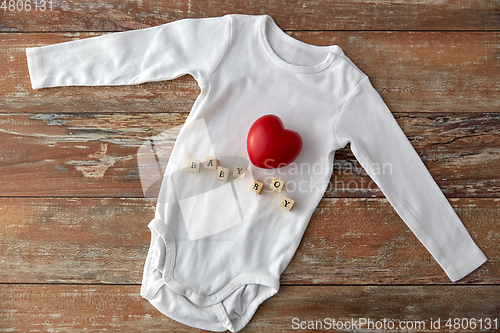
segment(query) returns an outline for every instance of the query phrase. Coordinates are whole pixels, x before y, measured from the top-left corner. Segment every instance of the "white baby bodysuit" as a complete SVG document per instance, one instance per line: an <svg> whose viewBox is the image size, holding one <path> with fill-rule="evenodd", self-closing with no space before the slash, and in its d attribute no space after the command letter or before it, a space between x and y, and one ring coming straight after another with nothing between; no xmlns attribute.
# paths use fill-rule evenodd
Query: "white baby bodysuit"
<svg viewBox="0 0 500 333"><path fill-rule="evenodd" d="M320 47L301 42L284 33L268 15L227 15L222 17L182 20L150 28L116 33L53 45L26 49L32 88L63 86L129 85L151 81L166 80L189 74L195 78L201 90L177 139L164 175L154 219L149 224L152 236L144 270L141 294L164 314L184 324L212 331L238 331L246 325L262 302L278 292L280 276L296 251L311 216L323 196L332 175L334 152L349 143L355 156L400 216L441 266L452 281L461 279L486 261L486 257L476 245L366 75L355 66L337 45ZM263 169L251 165L247 149L247 135L252 124L261 117L269 114L278 115L286 128L300 134L303 144L300 153L293 163L277 169ZM217 171L204 167L206 156L217 157L220 165L231 170L227 182L216 178ZM282 193L268 189L273 177L286 181ZM199 173L191 172L186 168L188 159L200 160ZM279 206L285 195L296 202L290 211ZM255 178L266 186L259 195L250 189ZM245 177L236 178L232 175L235 166L247 167Z"/></svg>

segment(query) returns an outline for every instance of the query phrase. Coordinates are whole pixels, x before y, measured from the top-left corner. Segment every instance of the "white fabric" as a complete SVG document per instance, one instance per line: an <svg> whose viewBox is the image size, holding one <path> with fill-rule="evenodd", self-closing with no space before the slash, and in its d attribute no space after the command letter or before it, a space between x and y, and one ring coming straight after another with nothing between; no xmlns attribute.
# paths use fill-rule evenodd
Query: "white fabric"
<svg viewBox="0 0 500 333"><path fill-rule="evenodd" d="M177 139L164 175L154 220L150 224L152 239L145 266L141 294L166 315L190 326L216 331L238 331L247 324L260 303L278 292L280 276L294 254L312 214L327 188L332 172L334 152L349 143L357 159L380 188L396 211L438 262L452 281L458 281L487 260L471 238L462 223L418 156L366 75L351 62L337 45L321 47L303 43L287 35L266 15L227 15L223 17L182 20L150 28L118 33L26 50L30 76L33 88L73 85L125 85L175 78L189 73L198 81L201 91ZM303 148L297 159L286 167L273 170L258 169L249 163L246 147L246 134L255 120L268 113L281 117L286 128L296 131L302 136ZM228 168L231 174L227 183L215 179L215 170L201 169L199 174L186 171L187 158L203 159L213 155L219 157L221 166ZM267 188L273 177L286 181L283 193L273 192ZM245 179L233 179L232 172L234 165L248 167ZM258 195L248 190L253 179L266 183L266 188ZM281 208L279 204L285 195L296 201L291 211Z"/></svg>

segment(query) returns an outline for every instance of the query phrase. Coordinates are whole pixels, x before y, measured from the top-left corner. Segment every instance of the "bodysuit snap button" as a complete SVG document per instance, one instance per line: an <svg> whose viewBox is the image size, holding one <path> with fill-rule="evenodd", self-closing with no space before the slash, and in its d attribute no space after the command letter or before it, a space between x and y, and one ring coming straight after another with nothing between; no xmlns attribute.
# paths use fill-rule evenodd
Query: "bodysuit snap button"
<svg viewBox="0 0 500 333"><path fill-rule="evenodd" d="M166 276L168 277L165 277L165 281L168 282L172 281L172 278L170 276Z"/></svg>
<svg viewBox="0 0 500 333"><path fill-rule="evenodd" d="M217 296L215 295L213 295L209 297L209 300L213 302L217 300Z"/></svg>
<svg viewBox="0 0 500 333"><path fill-rule="evenodd" d="M186 290L185 294L188 298L189 297L192 295L192 291L190 290Z"/></svg>

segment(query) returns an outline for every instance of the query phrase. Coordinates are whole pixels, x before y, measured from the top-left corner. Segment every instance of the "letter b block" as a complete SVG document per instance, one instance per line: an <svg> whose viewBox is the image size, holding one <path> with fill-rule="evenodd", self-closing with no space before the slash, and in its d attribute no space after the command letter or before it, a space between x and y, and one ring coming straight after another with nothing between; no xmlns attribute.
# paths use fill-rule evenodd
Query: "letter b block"
<svg viewBox="0 0 500 333"><path fill-rule="evenodd" d="M191 172L195 173L199 173L199 168L200 162L197 160L192 159L188 159L188 170Z"/></svg>
<svg viewBox="0 0 500 333"><path fill-rule="evenodd" d="M230 169L219 166L217 170L217 178L223 181L228 181L229 174L229 170Z"/></svg>
<svg viewBox="0 0 500 333"><path fill-rule="evenodd" d="M261 191L263 187L263 183L260 182L254 179L250 188L249 189L254 192L258 194L260 194Z"/></svg>

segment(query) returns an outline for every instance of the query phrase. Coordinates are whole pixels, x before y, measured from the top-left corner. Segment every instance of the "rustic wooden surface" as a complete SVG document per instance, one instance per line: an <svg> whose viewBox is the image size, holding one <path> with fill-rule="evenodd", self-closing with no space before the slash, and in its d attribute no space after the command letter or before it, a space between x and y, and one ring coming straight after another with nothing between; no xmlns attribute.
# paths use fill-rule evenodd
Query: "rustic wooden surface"
<svg viewBox="0 0 500 333"><path fill-rule="evenodd" d="M500 106L500 74L498 68L500 53L499 39L500 31L489 32L449 31L438 32L433 31L294 31L290 35L306 42L319 45L338 44L361 70L369 74L371 80L393 112L418 113L422 112L457 113L481 112L497 113ZM188 112L199 91L194 79L186 76L177 80L156 82L130 86L108 87L67 87L52 89L32 90L30 85L25 52L26 47L39 46L101 35L103 33L5 33L0 35L0 78L3 88L0 92L0 104L3 112L59 113L63 112L92 113L98 112L130 114L148 112ZM277 24L282 25L277 19Z"/></svg>
<svg viewBox="0 0 500 333"><path fill-rule="evenodd" d="M137 284L141 283L143 262L148 250L150 233L143 224L154 216L154 202L145 198L47 198L14 197L0 199L0 212L11 219L3 219L1 224L2 282L15 283L115 283ZM294 259L282 276L281 282L285 284L434 284L446 284L450 282L424 247L401 220L385 198L325 198L315 211ZM486 226L494 226L500 219L499 198L456 198L449 200L474 239L478 241L486 254L493 261L500 257L500 231ZM493 262L484 265L468 278L458 283L496 284L500 282L500 266Z"/></svg>
<svg viewBox="0 0 500 333"><path fill-rule="evenodd" d="M312 2L271 0L265 1L239 1L219 3L208 0L193 0L156 2L149 0L137 2L129 0L113 0L104 2L96 0L84 1L62 1L52 0L52 7L48 6L51 0L47 0L46 12L5 11L0 27L4 31L11 32L20 31L118 31L146 27L184 18L218 16L230 13L253 14L267 13L275 18L285 30L485 30L499 30L498 1L445 0L439 1L383 1L321 0Z"/></svg>
<svg viewBox="0 0 500 333"><path fill-rule="evenodd" d="M407 227L353 157L349 147L339 150L330 185L314 214L296 255L282 276L280 293L263 303L244 332L292 332L292 319L308 320L365 318L426 321L426 328L420 332L456 332L443 326L445 318L500 318L500 65L500 3L496 1L326 1L276 1L219 3L211 1L54 1L45 12L0 10L0 332L64 332L97 331L190 332L197 331L165 317L138 295L150 235L146 225L154 214L154 186L145 194L141 186L137 151L165 133L175 133L183 123L199 90L191 77L124 87L69 87L31 90L26 64L25 48L96 36L105 33L147 27L189 17L219 16L227 13L270 14L280 27L296 38L317 45L338 44L375 85L426 166L489 261L458 283L451 283L437 263ZM168 142L158 158L165 164L173 142ZM430 319L441 318L441 330L430 329Z"/></svg>
<svg viewBox="0 0 500 333"><path fill-rule="evenodd" d="M369 318L374 321L392 318L396 325L401 321L423 321L426 326L409 332L472 332L480 330L446 330L445 326L447 318L493 318L499 314L498 295L498 286L377 286L281 286L279 293L263 303L254 317L242 332L260 333L265 332L297 332L292 327L294 318L303 321L316 321L331 318L342 321L349 321L353 318ZM163 332L208 332L182 325L162 315L151 305L139 296L139 286L133 285L0 285L0 299L3 309L11 309L2 313L5 327L21 327L24 332L80 332L84 331ZM401 330L367 330L366 326L362 329L354 332L401 332ZM430 322L441 318L441 330L431 329ZM315 330L311 329L302 331L340 332L332 329ZM394 318L394 314L407 314L401 318Z"/></svg>

